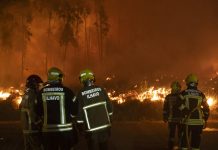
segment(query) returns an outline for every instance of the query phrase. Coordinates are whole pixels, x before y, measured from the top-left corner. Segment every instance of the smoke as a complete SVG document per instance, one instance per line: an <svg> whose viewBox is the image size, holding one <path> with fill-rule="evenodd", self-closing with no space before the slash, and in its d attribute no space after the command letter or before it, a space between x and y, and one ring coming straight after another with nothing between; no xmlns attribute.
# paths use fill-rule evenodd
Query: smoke
<svg viewBox="0 0 218 150"><path fill-rule="evenodd" d="M62 69L65 75L65 82L70 85L79 85L78 77L80 70L87 68L92 69L96 75L97 81L103 81L106 76L114 76L124 82L141 81L145 79L154 81L158 78L165 78L170 75L170 80L175 79L183 80L185 76L191 72L196 73L201 80L210 77L215 74L218 68L217 58L218 54L217 50L218 46L217 40L218 36L218 11L216 1L192 0L185 0L181 1L167 0L163 1L159 0L148 1L142 0L111 0L105 2L105 10L108 17L109 31L103 42L103 59L100 58L99 49L99 36L96 27L96 15L94 9L91 9L91 14L86 19L86 30L83 22L79 28L78 40L78 48L70 44L66 47L60 45L60 41L56 38L60 36L60 29L63 28L61 20L54 13L49 23L48 14L44 13L43 15L38 12L32 12L32 20L29 19L29 29L32 34L28 42L27 47L22 46L22 34L17 34L13 38L12 46L17 47L5 52L2 47L0 56L1 60L1 68L0 79L3 85L17 84L25 82L25 78L32 73L40 75L46 81L46 72L49 67L56 66ZM14 8L19 12L21 6ZM20 22L23 21L18 14L17 16ZM15 22L11 28L20 24ZM24 64L22 73L22 63Z"/></svg>
<svg viewBox="0 0 218 150"><path fill-rule="evenodd" d="M197 74L200 78L209 77L217 70L216 58L218 53L217 50L218 46L216 41L218 33L217 21L218 15L216 1L192 1L188 0L182 1L175 1L171 0L163 1L156 0L152 1L137 0L137 1L125 0L116 1L114 0L108 4L108 10L111 21L111 39L108 50L109 55L107 60L114 65L112 70L116 70L127 78L132 77L140 78L143 76L147 76L152 79L156 75L167 74L176 76L182 80L188 73L193 72Z"/></svg>

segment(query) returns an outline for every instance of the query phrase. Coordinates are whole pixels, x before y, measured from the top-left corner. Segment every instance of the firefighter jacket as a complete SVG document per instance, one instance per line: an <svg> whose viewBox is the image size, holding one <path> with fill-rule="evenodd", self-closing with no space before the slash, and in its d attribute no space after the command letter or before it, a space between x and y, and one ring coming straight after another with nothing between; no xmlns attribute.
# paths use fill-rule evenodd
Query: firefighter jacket
<svg viewBox="0 0 218 150"><path fill-rule="evenodd" d="M100 87L95 85L90 85L92 86L83 87L80 91L77 96L77 99L79 107L77 123L85 123L85 127L87 132L94 132L106 129L110 127L111 125L111 118L113 113L111 104L108 96L106 92L103 88Z"/></svg>
<svg viewBox="0 0 218 150"><path fill-rule="evenodd" d="M163 116L164 120L167 120L169 122L180 122L181 118L181 114L179 109L178 108L179 104L181 104L181 100L179 96L179 93L170 93L172 94L168 94L165 98L164 104L163 107Z"/></svg>
<svg viewBox="0 0 218 150"><path fill-rule="evenodd" d="M75 116L77 112L77 105L75 102L75 96L73 92L68 88L59 83L55 83L57 84L49 84L40 90L40 92L38 96L39 101L38 110L38 114L43 118L42 121L43 123L42 128L42 132L57 132L68 131L72 131L73 127L72 122L72 118L75 118Z"/></svg>
<svg viewBox="0 0 218 150"><path fill-rule="evenodd" d="M204 125L205 121L207 121L207 120L209 116L209 108L205 95L195 87L188 87L187 89L181 92L180 97L182 101L182 103L179 108L181 111L183 115L183 123L189 125Z"/></svg>
<svg viewBox="0 0 218 150"><path fill-rule="evenodd" d="M21 120L23 132L25 134L35 133L39 132L40 124L39 124L41 120L40 121L40 117L36 114L36 106L38 102L37 99L37 94L36 90L29 88L27 88L22 98L22 99L21 103L19 107L20 107L21 115Z"/></svg>

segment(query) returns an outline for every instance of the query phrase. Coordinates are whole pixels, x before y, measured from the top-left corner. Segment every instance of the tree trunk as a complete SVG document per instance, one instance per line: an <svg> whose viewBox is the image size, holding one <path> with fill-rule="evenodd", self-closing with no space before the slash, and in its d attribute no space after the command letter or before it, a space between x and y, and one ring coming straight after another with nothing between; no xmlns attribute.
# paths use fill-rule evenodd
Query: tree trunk
<svg viewBox="0 0 218 150"><path fill-rule="evenodd" d="M47 41L47 45L46 50L45 54L46 52L45 57L45 72L47 75L48 65L48 50L50 38L51 32L51 25L52 13L50 10L49 14L48 23L48 33L47 37L48 35Z"/></svg>
<svg viewBox="0 0 218 150"><path fill-rule="evenodd" d="M96 4L96 19L97 27L96 25L97 31L97 38L98 42L99 56L101 62L103 59L103 40L102 29L102 25L100 13L99 10L100 12L99 8L100 10L99 6L100 7L99 5L101 4L97 3Z"/></svg>
<svg viewBox="0 0 218 150"><path fill-rule="evenodd" d="M21 42L22 40L21 45L21 81L23 81L24 73L24 64L25 54L24 41L25 35L24 31L24 27L23 16L21 16L21 30L22 34L21 32L22 36L22 38Z"/></svg>
<svg viewBox="0 0 218 150"><path fill-rule="evenodd" d="M89 64L89 44L87 31L87 27L86 16L84 16L84 23L85 37L85 46L86 44L85 51L85 59L86 57L85 62L87 64Z"/></svg>
<svg viewBox="0 0 218 150"><path fill-rule="evenodd" d="M65 72L65 66L67 53L68 44L65 44L64 47L64 55L62 63L63 63L63 72Z"/></svg>

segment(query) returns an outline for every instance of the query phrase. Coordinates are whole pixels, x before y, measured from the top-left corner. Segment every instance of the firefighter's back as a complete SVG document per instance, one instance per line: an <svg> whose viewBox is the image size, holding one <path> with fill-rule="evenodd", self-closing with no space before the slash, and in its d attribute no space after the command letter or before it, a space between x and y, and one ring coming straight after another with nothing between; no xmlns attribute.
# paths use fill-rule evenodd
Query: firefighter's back
<svg viewBox="0 0 218 150"><path fill-rule="evenodd" d="M71 117L75 117L77 110L77 106L74 102L75 95L74 95L73 91L63 85L62 82L63 74L60 69L54 67L49 69L48 74L48 84L44 87L41 90L38 96L39 102L38 109L38 113L43 119L42 118L43 126L42 124L43 145L45 150L59 150L57 149L66 150L70 150L74 143L73 140L73 126L72 122L73 118Z"/></svg>

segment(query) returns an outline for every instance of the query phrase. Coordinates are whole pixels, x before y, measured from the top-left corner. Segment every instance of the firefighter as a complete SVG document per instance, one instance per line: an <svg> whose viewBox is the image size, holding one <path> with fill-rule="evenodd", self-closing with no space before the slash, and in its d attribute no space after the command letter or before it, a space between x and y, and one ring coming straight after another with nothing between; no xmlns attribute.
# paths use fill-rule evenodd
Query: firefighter
<svg viewBox="0 0 218 150"><path fill-rule="evenodd" d="M95 80L95 77L92 71L88 69L85 70L81 72L79 77L80 81L83 85L83 88L78 92L77 97L77 102L79 103L79 107L77 123L78 123L80 127L83 126L84 128L85 133L89 150L94 150L98 149L103 150L107 150L108 148L108 140L110 136L111 124L113 111L112 113L112 106L110 102L109 98L105 90L102 88L94 84Z"/></svg>
<svg viewBox="0 0 218 150"><path fill-rule="evenodd" d="M209 108L205 95L197 88L198 84L198 79L196 75L194 74L190 74L186 77L185 81L187 86L187 89L181 92L180 97L182 101L182 103L179 108L181 111L183 115L183 120L182 122L183 126L181 138L181 142L180 144L181 150L200 150L201 137L202 131L205 126L209 116Z"/></svg>
<svg viewBox="0 0 218 150"><path fill-rule="evenodd" d="M38 97L39 101L38 110L38 114L43 118L42 121L42 130L43 142L44 150L69 150L72 148L74 143L73 138L73 119L75 119L77 111L77 105L75 101L75 96L73 92L73 91L66 87L62 84L63 78L63 74L61 70L55 67L53 67L48 70L48 78L47 85L41 89L39 94Z"/></svg>
<svg viewBox="0 0 218 150"><path fill-rule="evenodd" d="M173 150L175 142L175 136L177 130L177 134L179 138L180 136L180 129L181 131L180 123L181 117L180 112L178 108L178 104L179 106L181 99L180 101L179 95L181 91L181 86L179 82L177 81L175 81L171 83L171 93L166 96L165 99L163 109L163 120L164 122L168 122L168 132L169 130L168 137L168 148L169 150Z"/></svg>
<svg viewBox="0 0 218 150"><path fill-rule="evenodd" d="M41 150L42 148L40 133L41 121L40 117L36 114L37 97L37 93L39 92L40 84L43 82L41 78L37 75L30 75L26 80L26 87L25 94L23 95L21 103L19 107L20 107L21 115L21 121L23 130L24 140L24 149L27 150Z"/></svg>

